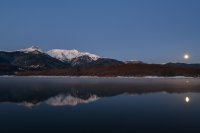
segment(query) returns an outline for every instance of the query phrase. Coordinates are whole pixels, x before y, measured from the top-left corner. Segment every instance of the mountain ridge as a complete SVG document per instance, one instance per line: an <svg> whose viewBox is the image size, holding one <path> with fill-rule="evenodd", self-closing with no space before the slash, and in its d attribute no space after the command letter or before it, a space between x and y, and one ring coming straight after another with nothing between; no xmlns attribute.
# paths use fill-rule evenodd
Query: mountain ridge
<svg viewBox="0 0 200 133"><path fill-rule="evenodd" d="M124 61L125 62L114 59L108 58L103 58L99 56L94 54L90 54L89 52L80 52L74 49L72 50L60 50L55 52L60 56L56 57L51 55L47 52L43 52L39 47L33 46L32 47L15 51L0 51L0 75L53 75L70 75L74 76L78 75L85 76L83 75L92 76L194 76L200 76L200 64L173 63L170 62L165 64L151 64L145 63L141 61L136 60Z"/></svg>

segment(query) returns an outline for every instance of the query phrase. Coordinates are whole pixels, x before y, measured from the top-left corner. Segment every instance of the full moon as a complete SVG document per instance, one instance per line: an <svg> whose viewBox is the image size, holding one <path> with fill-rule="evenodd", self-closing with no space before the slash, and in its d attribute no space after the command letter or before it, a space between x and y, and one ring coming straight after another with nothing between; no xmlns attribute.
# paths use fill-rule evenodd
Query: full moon
<svg viewBox="0 0 200 133"><path fill-rule="evenodd" d="M185 54L184 57L184 59L187 59L185 60L189 59L189 55L187 54Z"/></svg>
<svg viewBox="0 0 200 133"><path fill-rule="evenodd" d="M188 103L190 100L190 98L189 97L185 97L185 101Z"/></svg>

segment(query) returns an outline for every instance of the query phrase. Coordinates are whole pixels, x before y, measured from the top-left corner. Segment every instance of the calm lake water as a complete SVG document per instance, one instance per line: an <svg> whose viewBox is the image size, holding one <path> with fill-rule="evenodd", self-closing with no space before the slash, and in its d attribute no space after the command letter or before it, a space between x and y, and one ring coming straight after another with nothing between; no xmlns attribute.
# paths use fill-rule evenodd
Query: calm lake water
<svg viewBox="0 0 200 133"><path fill-rule="evenodd" d="M169 133L174 132L180 133L187 132L189 133L200 132L200 79L190 78L156 78L152 79L138 78L94 78L62 77L0 77L0 133L20 133L24 132L29 133L31 132L36 133L54 132L55 133L74 133L78 132L82 133L89 132L93 133L98 132L102 133L106 132L110 133L121 132L121 133L134 132L138 133L143 132L157 132L161 133L165 132Z"/></svg>

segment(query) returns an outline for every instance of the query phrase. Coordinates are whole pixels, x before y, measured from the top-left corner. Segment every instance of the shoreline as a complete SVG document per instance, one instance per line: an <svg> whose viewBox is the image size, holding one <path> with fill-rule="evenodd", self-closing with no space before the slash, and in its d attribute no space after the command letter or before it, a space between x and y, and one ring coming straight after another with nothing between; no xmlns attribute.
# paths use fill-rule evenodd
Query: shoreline
<svg viewBox="0 0 200 133"><path fill-rule="evenodd" d="M54 78L58 77L59 79L59 77L64 78L98 78L103 79L107 78L120 79L166 79L164 78L169 79L200 79L200 77L195 77L179 76L56 76L56 75L54 76L50 75L52 76L40 75L30 75L26 76L10 75L0 75L0 77L31 77L35 78L33 77L38 78L47 78L45 77L52 78L50 77Z"/></svg>

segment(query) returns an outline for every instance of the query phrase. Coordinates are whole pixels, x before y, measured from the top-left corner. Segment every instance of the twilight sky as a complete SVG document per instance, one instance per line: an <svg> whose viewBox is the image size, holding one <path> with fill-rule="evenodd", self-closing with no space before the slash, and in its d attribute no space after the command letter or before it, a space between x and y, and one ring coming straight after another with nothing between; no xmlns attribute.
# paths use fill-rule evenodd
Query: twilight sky
<svg viewBox="0 0 200 133"><path fill-rule="evenodd" d="M87 51L105 57L115 58L121 60L140 60L151 63L162 63L171 61L175 62L200 63L200 0L0 0L0 50L14 50L29 47L33 45L41 47L44 51L56 48L65 49L76 49L82 51ZM188 53L191 57L188 61L184 61L182 57L184 53Z"/></svg>

